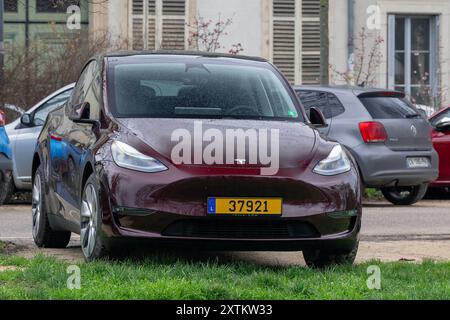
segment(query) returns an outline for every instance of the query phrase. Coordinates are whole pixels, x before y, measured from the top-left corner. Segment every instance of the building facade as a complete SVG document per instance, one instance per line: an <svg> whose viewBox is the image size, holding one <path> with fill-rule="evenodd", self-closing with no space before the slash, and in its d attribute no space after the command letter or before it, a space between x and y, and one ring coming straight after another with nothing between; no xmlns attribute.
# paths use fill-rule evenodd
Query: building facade
<svg viewBox="0 0 450 320"><path fill-rule="evenodd" d="M447 93L450 83L450 1L443 0L336 0L137 0L78 1L66 0L70 3L78 3L81 8L81 27L89 31L90 38L107 32L112 39L126 40L128 49L142 50L169 49L188 50L193 48L189 41L195 20L201 17L206 21L233 20L221 38L219 52L228 52L233 45L240 43L244 50L241 54L265 57L273 61L291 82L297 84L317 84L324 82L339 84L367 84L404 91L420 104L433 105L437 107L450 103ZM27 0L6 0L5 39L7 43L25 43L28 39L37 37L46 41L55 41L55 32L68 35L65 25L68 14L64 9L58 10L47 4L53 1ZM367 76L359 77L360 73Z"/></svg>
<svg viewBox="0 0 450 320"><path fill-rule="evenodd" d="M448 105L450 101L448 94L450 82L449 64L450 60L450 0L431 0L427 1L417 0L330 0L329 17L329 64L340 70L348 70L350 54L362 46L358 41L360 31L365 28L367 40L366 47L370 48L376 39L382 39L379 49L381 56L380 63L373 71L377 86L404 91L418 104L432 105L436 108ZM342 79L329 79L334 82L343 83Z"/></svg>
<svg viewBox="0 0 450 320"><path fill-rule="evenodd" d="M114 15L114 19L110 19L108 27L117 37L128 38L132 49L189 49L189 36L190 28L199 17L215 22L221 20L232 19L233 23L228 28L225 35L221 38L221 47L218 51L227 52L234 44L241 43L244 49L242 53L248 55L263 56L273 61L283 72L290 81L298 83L318 83L320 76L320 0L226 0L131 0L125 5L124 1L110 0L109 7L110 13Z"/></svg>
<svg viewBox="0 0 450 320"><path fill-rule="evenodd" d="M66 6L59 6L54 2L46 0L4 0L4 34L5 46L27 46L33 41L41 41L52 44L59 45L66 39L74 36L76 32L72 32L67 27L67 9L70 5L75 4L80 8L80 17L79 22L81 29L87 31L89 27L89 6L87 1L68 1Z"/></svg>

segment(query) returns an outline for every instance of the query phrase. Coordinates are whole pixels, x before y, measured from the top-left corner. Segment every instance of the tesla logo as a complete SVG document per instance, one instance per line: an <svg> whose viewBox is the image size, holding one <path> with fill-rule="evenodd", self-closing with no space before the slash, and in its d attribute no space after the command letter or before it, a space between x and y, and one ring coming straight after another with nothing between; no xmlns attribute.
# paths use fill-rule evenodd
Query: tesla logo
<svg viewBox="0 0 450 320"><path fill-rule="evenodd" d="M417 137L417 132L418 134L417 129L413 124L411 127L411 131L415 137L416 135Z"/></svg>
<svg viewBox="0 0 450 320"><path fill-rule="evenodd" d="M246 164L246 160L244 159L235 159L235 162L240 165L245 165Z"/></svg>

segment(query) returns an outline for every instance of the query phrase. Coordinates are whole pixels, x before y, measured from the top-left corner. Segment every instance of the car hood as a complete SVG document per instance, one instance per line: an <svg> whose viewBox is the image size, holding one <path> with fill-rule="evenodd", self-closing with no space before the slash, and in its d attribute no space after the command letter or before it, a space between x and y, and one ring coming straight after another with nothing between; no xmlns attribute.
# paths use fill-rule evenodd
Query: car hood
<svg viewBox="0 0 450 320"><path fill-rule="evenodd" d="M276 130L278 130L279 137L278 141L279 149L279 168L293 168L309 164L313 156L313 150L317 139L316 132L309 126L302 123L282 121L238 120L223 120L163 119L134 119L120 119L120 123L132 133L158 153L168 159L172 159L172 150L182 141L191 141L190 146L192 157L194 159L194 145L194 135L203 135L210 129L215 129L214 134L220 134L223 138L223 145L226 147L227 135L240 129L246 131L250 129L257 131L253 132L258 135L265 131L268 135L266 139L257 139L258 146L265 140L271 146L271 137L276 137ZM257 158L257 163L252 164L256 166L265 166L258 154L250 151L249 144L247 139L245 155L246 165L251 165L250 160L252 156ZM223 165L236 165L237 163L230 164L226 159L227 156L225 150L232 148L223 147ZM203 150L216 139L207 140L199 138L203 145ZM267 155L271 155L271 147L267 148L261 148ZM235 154L232 159L242 159L242 156L238 156L235 150L231 155ZM178 135L183 133L183 139Z"/></svg>

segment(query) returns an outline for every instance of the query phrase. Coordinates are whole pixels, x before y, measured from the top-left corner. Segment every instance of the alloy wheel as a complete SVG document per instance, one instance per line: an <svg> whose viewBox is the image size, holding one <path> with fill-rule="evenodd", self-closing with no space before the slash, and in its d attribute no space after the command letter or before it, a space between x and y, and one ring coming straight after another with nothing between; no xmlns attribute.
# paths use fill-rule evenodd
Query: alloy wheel
<svg viewBox="0 0 450 320"><path fill-rule="evenodd" d="M80 237L82 249L85 257L90 257L94 250L96 243L97 229L98 207L97 194L95 189L93 185L89 183L85 188L82 200L81 215L81 232Z"/></svg>
<svg viewBox="0 0 450 320"><path fill-rule="evenodd" d="M33 222L32 230L32 234L35 240L39 232L41 216L42 212L41 195L41 179L39 175L36 175L32 191L32 224Z"/></svg>

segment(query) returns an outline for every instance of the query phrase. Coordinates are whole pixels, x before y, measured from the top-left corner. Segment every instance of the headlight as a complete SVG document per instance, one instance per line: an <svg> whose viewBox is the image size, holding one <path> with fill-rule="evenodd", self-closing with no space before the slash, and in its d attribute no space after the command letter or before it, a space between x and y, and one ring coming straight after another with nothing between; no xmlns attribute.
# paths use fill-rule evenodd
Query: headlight
<svg viewBox="0 0 450 320"><path fill-rule="evenodd" d="M340 145L334 147L328 157L317 164L313 171L318 174L327 176L331 176L341 174L347 172L351 170L351 163L348 157Z"/></svg>
<svg viewBox="0 0 450 320"><path fill-rule="evenodd" d="M115 162L118 166L129 169L144 172L152 173L164 171L169 169L157 160L149 156L143 154L138 151L134 148L122 142L114 141L111 146L112 155Z"/></svg>

